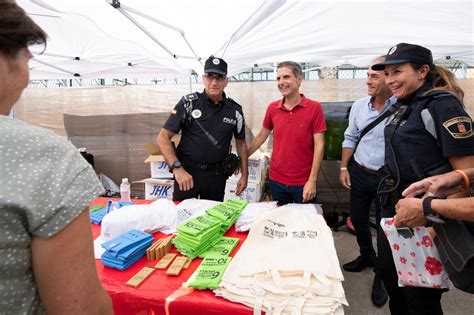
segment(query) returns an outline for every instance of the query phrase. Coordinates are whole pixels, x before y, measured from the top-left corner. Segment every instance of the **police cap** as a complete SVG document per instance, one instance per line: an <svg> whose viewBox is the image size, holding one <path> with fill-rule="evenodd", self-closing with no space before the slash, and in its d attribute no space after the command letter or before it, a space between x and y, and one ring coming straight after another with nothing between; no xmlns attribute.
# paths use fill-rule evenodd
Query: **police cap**
<svg viewBox="0 0 474 315"><path fill-rule="evenodd" d="M434 67L432 54L430 50L424 47L414 44L400 43L390 48L385 58L385 61L372 65L371 69L376 71L385 69L385 65L389 65L400 64L410 62L420 65L428 64L430 68Z"/></svg>
<svg viewBox="0 0 474 315"><path fill-rule="evenodd" d="M223 76L227 76L227 64L223 59L215 57L211 55L206 61L204 67L204 71L206 74L209 73L214 73L219 74Z"/></svg>

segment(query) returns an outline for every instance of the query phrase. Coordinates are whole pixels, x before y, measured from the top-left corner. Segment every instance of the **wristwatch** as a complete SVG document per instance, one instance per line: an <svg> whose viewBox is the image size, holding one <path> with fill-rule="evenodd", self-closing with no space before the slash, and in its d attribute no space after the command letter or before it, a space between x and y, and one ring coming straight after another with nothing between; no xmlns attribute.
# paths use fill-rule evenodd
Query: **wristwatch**
<svg viewBox="0 0 474 315"><path fill-rule="evenodd" d="M429 196L425 198L424 198L422 203L423 207L423 213L427 220L437 223L444 223L446 222L444 218L432 210L431 205L432 200L437 198L433 196Z"/></svg>
<svg viewBox="0 0 474 315"><path fill-rule="evenodd" d="M183 167L182 166L181 162L178 160L175 161L170 165L169 170L170 173L173 173L173 170L179 168Z"/></svg>

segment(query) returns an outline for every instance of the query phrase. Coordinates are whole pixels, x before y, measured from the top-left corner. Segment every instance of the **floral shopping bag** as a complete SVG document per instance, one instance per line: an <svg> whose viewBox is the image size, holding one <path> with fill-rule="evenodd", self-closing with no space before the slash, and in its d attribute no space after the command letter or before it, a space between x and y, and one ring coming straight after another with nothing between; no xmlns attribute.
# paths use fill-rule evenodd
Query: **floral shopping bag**
<svg viewBox="0 0 474 315"><path fill-rule="evenodd" d="M430 235L425 227L416 227L412 229L413 233L411 237L407 235L402 235L393 224L393 218L383 218L381 221L381 226L389 242L398 276L398 282L399 286L407 286L437 288L450 288L452 285L447 273L443 268L438 251Z"/></svg>

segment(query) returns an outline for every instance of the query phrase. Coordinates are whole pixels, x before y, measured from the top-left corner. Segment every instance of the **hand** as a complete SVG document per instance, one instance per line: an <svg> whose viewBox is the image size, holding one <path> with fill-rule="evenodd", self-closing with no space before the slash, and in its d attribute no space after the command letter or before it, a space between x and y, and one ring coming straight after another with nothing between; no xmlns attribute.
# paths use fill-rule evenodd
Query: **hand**
<svg viewBox="0 0 474 315"><path fill-rule="evenodd" d="M180 191L186 191L192 189L194 185L193 179L192 175L187 172L183 167L172 170L179 187Z"/></svg>
<svg viewBox="0 0 474 315"><path fill-rule="evenodd" d="M237 183L236 190L236 195L239 196L240 196L243 191L244 191L247 186L248 180L248 176L246 176L242 175Z"/></svg>
<svg viewBox="0 0 474 315"><path fill-rule="evenodd" d="M406 189L402 193L403 196L408 197L413 197L422 193L426 193L431 196L435 196L439 198L445 198L451 195L463 190L463 179L461 175L455 172L450 172L445 174L429 177L420 181L416 182L412 184Z"/></svg>
<svg viewBox="0 0 474 315"><path fill-rule="evenodd" d="M303 202L307 202L312 199L316 197L316 181L312 180L308 180L305 184L303 190Z"/></svg>
<svg viewBox="0 0 474 315"><path fill-rule="evenodd" d="M351 185L350 176L349 172L346 170L341 170L340 172L339 179L343 187L344 187L347 189L351 189Z"/></svg>
<svg viewBox="0 0 474 315"><path fill-rule="evenodd" d="M239 175L237 174L241 173L242 169L241 162L240 160L238 164L236 167L235 172L234 170L234 175Z"/></svg>
<svg viewBox="0 0 474 315"><path fill-rule="evenodd" d="M427 221L424 216L422 203L422 199L416 198L407 198L399 200L395 207L396 213L394 224L396 227L403 226L409 227L424 226Z"/></svg>

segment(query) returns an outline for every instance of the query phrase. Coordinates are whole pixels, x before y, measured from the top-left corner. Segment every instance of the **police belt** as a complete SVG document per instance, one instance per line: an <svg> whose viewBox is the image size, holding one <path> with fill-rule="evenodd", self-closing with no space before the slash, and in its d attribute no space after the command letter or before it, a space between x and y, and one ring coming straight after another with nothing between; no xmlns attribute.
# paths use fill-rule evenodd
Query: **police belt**
<svg viewBox="0 0 474 315"><path fill-rule="evenodd" d="M184 167L187 168L203 171L221 171L222 169L222 162L214 163L196 163L188 161L184 162L183 163Z"/></svg>

